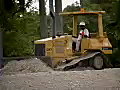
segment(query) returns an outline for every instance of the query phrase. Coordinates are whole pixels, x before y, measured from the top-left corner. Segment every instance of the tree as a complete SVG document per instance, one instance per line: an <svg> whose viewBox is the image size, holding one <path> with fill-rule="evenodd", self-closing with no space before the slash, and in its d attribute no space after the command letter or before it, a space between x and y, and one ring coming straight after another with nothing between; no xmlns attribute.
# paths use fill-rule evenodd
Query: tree
<svg viewBox="0 0 120 90"><path fill-rule="evenodd" d="M0 70L2 67L3 63L2 58L3 60L3 48L2 39L2 35L1 24L0 26ZM1 11L2 9L2 4L0 7ZM1 4L2 2L2 0L0 2Z"/></svg>
<svg viewBox="0 0 120 90"><path fill-rule="evenodd" d="M39 17L38 19L38 14L36 12L32 12L32 11L29 13L26 12L26 8L30 6L30 4L32 1L33 0L28 0L26 4L25 4L24 0L17 0L19 2L16 2L16 0L4 0L0 0L0 23L3 33L3 44L4 52L4 56L18 56L29 55L33 55L33 45L31 41L35 40L36 37L40 37L38 36L37 27L39 27L38 21ZM31 22L31 26L30 24ZM2 41L1 39L0 41Z"/></svg>
<svg viewBox="0 0 120 90"><path fill-rule="evenodd" d="M3 60L3 45L2 42L3 44L2 39L2 32L0 27L0 70L2 67L3 63L2 58Z"/></svg>
<svg viewBox="0 0 120 90"><path fill-rule="evenodd" d="M90 0L91 3L101 4L106 3L110 3L114 1L112 0ZM118 0L113 0L116 1Z"/></svg>
<svg viewBox="0 0 120 90"><path fill-rule="evenodd" d="M14 27L12 31L6 31L3 33L4 37L3 35L4 41L3 40L4 51L4 56L23 56L34 55L34 46L32 41L33 41L40 38L39 33L39 25L40 21L39 20L39 16L38 12L24 12L24 15L21 17L20 18L21 13L17 13L11 21L10 19L10 24L11 22L13 27Z"/></svg>

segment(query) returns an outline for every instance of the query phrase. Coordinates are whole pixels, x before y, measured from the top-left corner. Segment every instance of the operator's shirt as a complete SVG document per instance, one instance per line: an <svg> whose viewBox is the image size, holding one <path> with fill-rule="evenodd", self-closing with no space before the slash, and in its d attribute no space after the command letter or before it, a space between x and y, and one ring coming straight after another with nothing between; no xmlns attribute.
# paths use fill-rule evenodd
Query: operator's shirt
<svg viewBox="0 0 120 90"><path fill-rule="evenodd" d="M84 35L87 35L85 36L89 37L89 33L88 29L83 29L85 30L80 30L79 35L77 40L81 40Z"/></svg>

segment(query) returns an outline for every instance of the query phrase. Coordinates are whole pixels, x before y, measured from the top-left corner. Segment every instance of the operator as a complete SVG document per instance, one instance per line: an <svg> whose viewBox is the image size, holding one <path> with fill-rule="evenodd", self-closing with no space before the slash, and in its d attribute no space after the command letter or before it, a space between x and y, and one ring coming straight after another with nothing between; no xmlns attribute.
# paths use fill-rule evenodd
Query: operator
<svg viewBox="0 0 120 90"><path fill-rule="evenodd" d="M79 26L81 30L80 31L78 37L76 41L76 49L75 49L78 53L79 50L79 46L80 48L82 38L89 38L89 32L87 28L85 26L85 22L80 22Z"/></svg>

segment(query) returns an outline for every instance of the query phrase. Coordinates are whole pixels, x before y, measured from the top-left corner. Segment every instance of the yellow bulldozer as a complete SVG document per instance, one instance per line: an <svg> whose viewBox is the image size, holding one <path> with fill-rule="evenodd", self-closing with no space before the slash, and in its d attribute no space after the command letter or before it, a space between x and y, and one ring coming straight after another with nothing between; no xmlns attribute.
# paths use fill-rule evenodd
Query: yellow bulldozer
<svg viewBox="0 0 120 90"><path fill-rule="evenodd" d="M102 69L105 67L107 67L107 63L109 62L107 58L106 59L106 54L112 54L112 46L107 36L107 33L103 31L102 15L105 14L105 11L87 11L83 8L81 8L81 10L77 12L66 12L60 13L60 15L65 16L72 16L73 18L73 35L62 35L58 37L52 38L52 37L39 40L37 40L34 42L35 46L35 52L36 56L40 56L51 57L48 59L42 60L46 63L51 67L54 69L61 70L68 70L71 68L72 68L76 67L80 65L79 63L82 62L87 62L88 66L91 66L95 68L96 69ZM81 44L80 46L81 50L78 52L74 52L72 47L73 43L72 39L73 37L78 35L78 31L77 27L78 23L78 16L81 15L90 15L97 16L98 18L98 32L94 33L90 33L90 38L82 38Z"/></svg>

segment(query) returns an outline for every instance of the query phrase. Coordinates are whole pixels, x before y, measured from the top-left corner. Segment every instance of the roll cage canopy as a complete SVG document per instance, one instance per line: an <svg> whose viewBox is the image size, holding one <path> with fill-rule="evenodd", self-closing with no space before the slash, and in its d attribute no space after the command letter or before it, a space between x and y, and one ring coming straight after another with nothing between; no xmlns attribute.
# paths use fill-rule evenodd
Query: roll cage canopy
<svg viewBox="0 0 120 90"><path fill-rule="evenodd" d="M104 37L103 32L103 27L102 18L102 14L105 14L105 11L87 11L83 8L81 8L80 11L76 12L65 12L59 13L59 15L66 16L73 16L73 36L77 36L77 25L78 15L98 15L98 28L99 36L97 37Z"/></svg>

